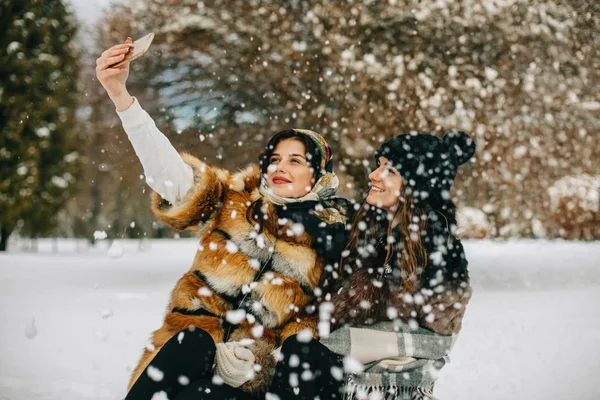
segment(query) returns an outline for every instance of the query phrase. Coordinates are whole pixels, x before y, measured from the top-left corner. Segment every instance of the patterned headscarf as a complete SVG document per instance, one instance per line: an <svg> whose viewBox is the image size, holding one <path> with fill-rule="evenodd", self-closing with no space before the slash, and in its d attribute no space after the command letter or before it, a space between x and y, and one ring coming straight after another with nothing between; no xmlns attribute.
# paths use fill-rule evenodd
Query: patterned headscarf
<svg viewBox="0 0 600 400"><path fill-rule="evenodd" d="M293 131L304 135L311 139L321 154L321 169L326 171L326 167L329 166L331 171L333 170L332 155L331 149L323 137L319 134L313 131L304 129L293 129Z"/></svg>
<svg viewBox="0 0 600 400"><path fill-rule="evenodd" d="M304 196L300 198L285 198L274 194L267 185L267 181L263 175L261 182L260 192L263 196L269 199L272 203L281 205L291 203L295 203L310 200L329 200L335 196L339 187L339 180L333 170L333 155L331 150L325 139L320 135L314 131L302 129L293 129L292 131L308 138L314 143L320 158L320 175L310 191ZM290 131L282 131L274 136L271 140L269 146L279 134Z"/></svg>

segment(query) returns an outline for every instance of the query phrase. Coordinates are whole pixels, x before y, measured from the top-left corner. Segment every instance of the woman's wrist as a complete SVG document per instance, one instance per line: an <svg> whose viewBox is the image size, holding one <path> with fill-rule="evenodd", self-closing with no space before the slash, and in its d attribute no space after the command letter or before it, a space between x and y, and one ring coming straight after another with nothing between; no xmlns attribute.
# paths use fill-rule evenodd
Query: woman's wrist
<svg viewBox="0 0 600 400"><path fill-rule="evenodd" d="M134 98L130 95L126 89L118 95L109 95L115 106L117 112L121 112L127 110L134 102Z"/></svg>

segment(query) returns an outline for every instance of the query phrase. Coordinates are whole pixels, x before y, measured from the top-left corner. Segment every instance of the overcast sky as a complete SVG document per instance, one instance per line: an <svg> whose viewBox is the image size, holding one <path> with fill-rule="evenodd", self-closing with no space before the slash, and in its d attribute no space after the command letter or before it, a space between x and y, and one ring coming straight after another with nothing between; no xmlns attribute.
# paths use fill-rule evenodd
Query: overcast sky
<svg viewBox="0 0 600 400"><path fill-rule="evenodd" d="M70 1L74 8L77 16L80 20L82 22L90 24L95 22L97 18L101 15L101 11L111 3L111 0L65 0Z"/></svg>

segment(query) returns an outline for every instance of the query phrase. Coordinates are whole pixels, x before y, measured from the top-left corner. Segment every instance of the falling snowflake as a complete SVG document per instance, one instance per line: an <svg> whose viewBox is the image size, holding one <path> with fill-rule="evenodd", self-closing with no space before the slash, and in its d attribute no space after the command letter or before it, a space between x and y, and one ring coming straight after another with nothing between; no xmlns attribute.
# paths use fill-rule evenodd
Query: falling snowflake
<svg viewBox="0 0 600 400"><path fill-rule="evenodd" d="M355 374L363 372L364 369L364 365L358 360L348 355L344 357L343 361L344 371L349 374Z"/></svg>
<svg viewBox="0 0 600 400"><path fill-rule="evenodd" d="M152 397L151 400L169 400L169 399L166 392L162 391L158 392L155 392Z"/></svg>
<svg viewBox="0 0 600 400"><path fill-rule="evenodd" d="M297 334L297 338L298 342L305 343L307 343L313 340L312 334L312 330L307 328L302 330Z"/></svg>
<svg viewBox="0 0 600 400"><path fill-rule="evenodd" d="M228 240L226 244L226 250L230 253L236 253L238 250L239 249L237 245L233 242Z"/></svg>
<svg viewBox="0 0 600 400"><path fill-rule="evenodd" d="M153 381L158 382L162 381L164 377L164 372L157 368L151 365L149 365L146 370L147 374Z"/></svg>
<svg viewBox="0 0 600 400"><path fill-rule="evenodd" d="M246 311L242 309L238 309L236 310L228 311L226 315L226 320L230 323L236 325L241 323L246 317Z"/></svg>
<svg viewBox="0 0 600 400"><path fill-rule="evenodd" d="M93 236L95 240L101 240L106 239L108 235L107 234L105 231L97 230L95 232L94 230Z"/></svg>

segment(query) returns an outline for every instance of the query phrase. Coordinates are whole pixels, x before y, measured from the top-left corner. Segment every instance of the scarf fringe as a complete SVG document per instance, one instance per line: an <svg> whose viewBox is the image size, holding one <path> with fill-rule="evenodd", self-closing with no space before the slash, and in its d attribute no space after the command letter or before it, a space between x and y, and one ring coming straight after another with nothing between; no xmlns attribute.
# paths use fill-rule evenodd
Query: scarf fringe
<svg viewBox="0 0 600 400"><path fill-rule="evenodd" d="M378 386L373 386L357 385L353 380L351 376L349 376L345 388L345 392L344 396L345 400L440 400L432 394L432 388L418 387Z"/></svg>

